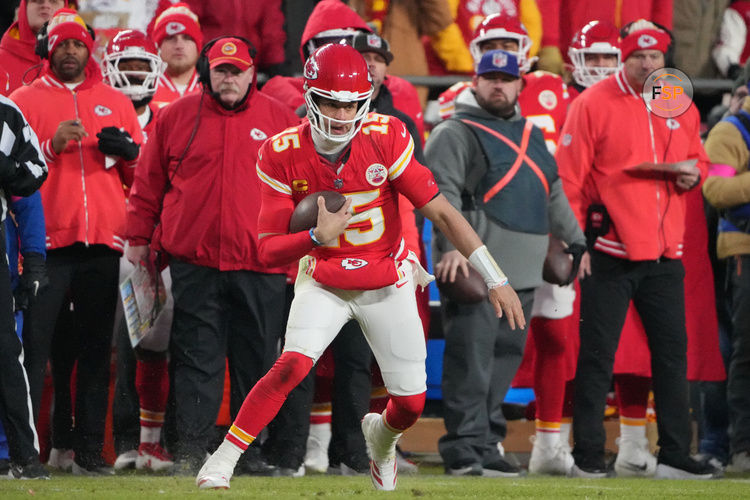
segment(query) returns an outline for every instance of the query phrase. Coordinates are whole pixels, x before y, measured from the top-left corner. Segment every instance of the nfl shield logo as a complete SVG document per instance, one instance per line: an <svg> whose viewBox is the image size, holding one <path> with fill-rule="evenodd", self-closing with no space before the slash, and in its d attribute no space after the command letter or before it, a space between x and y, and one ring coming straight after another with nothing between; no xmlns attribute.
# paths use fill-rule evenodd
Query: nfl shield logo
<svg viewBox="0 0 750 500"><path fill-rule="evenodd" d="M370 34L371 35L367 35L367 45L374 48L381 48L382 43L380 37L376 35Z"/></svg>
<svg viewBox="0 0 750 500"><path fill-rule="evenodd" d="M492 65L495 67L500 69L505 67L507 64L507 55L504 53L501 52L493 54L492 61Z"/></svg>

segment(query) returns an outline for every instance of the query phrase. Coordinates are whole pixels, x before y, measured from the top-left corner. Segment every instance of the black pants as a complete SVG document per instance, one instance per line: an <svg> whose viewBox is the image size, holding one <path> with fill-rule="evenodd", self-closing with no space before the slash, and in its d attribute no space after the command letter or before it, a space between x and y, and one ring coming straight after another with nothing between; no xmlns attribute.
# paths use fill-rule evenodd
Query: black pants
<svg viewBox="0 0 750 500"><path fill-rule="evenodd" d="M727 383L727 394L730 418L730 455L742 452L750 452L750 255L729 258L727 271L728 295L731 304L732 332L732 352L729 364Z"/></svg>
<svg viewBox="0 0 750 500"><path fill-rule="evenodd" d="M684 269L680 260L663 259L659 261L631 261L612 257L594 250L591 255L592 275L581 282L581 305L580 348L575 382L574 431L575 446L573 453L579 467L595 469L604 467L604 447L606 438L603 421L607 393L610 387L615 354L631 298L644 324L651 355L652 373L660 448L659 457L686 457L689 451L690 433L688 385L686 377L686 362L687 342L685 324L684 285Z"/></svg>
<svg viewBox="0 0 750 500"><path fill-rule="evenodd" d="M117 365L115 389L115 395L113 399L113 430L115 451L118 456L125 452L138 449L140 441L140 404L138 394L135 385L136 359L127 330L124 317L115 332L115 338L117 357Z"/></svg>
<svg viewBox="0 0 750 500"><path fill-rule="evenodd" d="M29 411L30 405L29 389L22 363L23 355L22 345L16 333L13 311L14 308L9 273L4 244L0 253L2 260L0 267L0 416L8 441L10 458L13 462L24 465L39 458L38 441L35 431L33 417ZM0 221L0 241L5 242L5 232L4 223Z"/></svg>
<svg viewBox="0 0 750 500"><path fill-rule="evenodd" d="M286 279L284 275L259 273L248 271L223 271L171 259L172 289L175 305L170 344L171 361L174 372L173 392L176 405L176 425L178 437L178 458L198 462L203 461L213 439L214 425L221 403L226 357L229 364L232 392L230 406L234 416L251 387L264 375L275 359L270 353L276 352L276 344L283 330Z"/></svg>
<svg viewBox="0 0 750 500"><path fill-rule="evenodd" d="M356 470L366 469L368 462L366 447L360 421L369 410L370 404L373 354L358 323L354 321L348 321L331 344L334 360L334 375L332 393L332 406L331 439L329 447L329 463L336 467L342 462Z"/></svg>
<svg viewBox="0 0 750 500"><path fill-rule="evenodd" d="M38 415L47 358L51 358L54 373L63 364L68 364L69 360L56 361L56 354L49 351L52 344L75 344L77 351L77 365L74 442L73 446L77 462L85 467L90 460L99 460L103 446L108 397L113 324L116 303L118 299L119 253L103 245L84 246L80 243L71 246L49 251L47 255L47 264L50 286L39 298L29 311L31 322L30 334L24 338L24 345L29 347L26 361L35 411ZM75 338L60 338L59 335L68 335L67 329L56 330L58 315L67 300L72 300L74 307ZM60 369L61 374L68 371Z"/></svg>

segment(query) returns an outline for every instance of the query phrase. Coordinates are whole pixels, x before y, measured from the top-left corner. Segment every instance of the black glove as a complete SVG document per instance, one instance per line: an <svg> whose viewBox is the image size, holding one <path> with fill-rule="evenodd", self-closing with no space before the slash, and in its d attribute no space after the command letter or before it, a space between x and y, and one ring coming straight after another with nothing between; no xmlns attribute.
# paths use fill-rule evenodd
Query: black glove
<svg viewBox="0 0 750 500"><path fill-rule="evenodd" d="M574 243L569 246L565 249L565 253L572 255L573 261L570 274L566 284L572 283L577 276L581 261L582 258L587 249L585 245Z"/></svg>
<svg viewBox="0 0 750 500"><path fill-rule="evenodd" d="M35 252L28 252L23 255L23 270L19 278L19 283L14 293L16 305L16 310L24 310L29 308L34 302L40 293L49 286L49 281L44 256Z"/></svg>
<svg viewBox="0 0 750 500"><path fill-rule="evenodd" d="M127 161L131 161L137 158L139 153L139 145L134 142L128 132L121 130L116 127L106 127L96 134L98 140L98 148L102 153L106 154L119 156Z"/></svg>
<svg viewBox="0 0 750 500"><path fill-rule="evenodd" d="M742 72L742 68L740 65L736 64L731 64L728 69L727 72L727 77L732 80L736 80L740 77Z"/></svg>

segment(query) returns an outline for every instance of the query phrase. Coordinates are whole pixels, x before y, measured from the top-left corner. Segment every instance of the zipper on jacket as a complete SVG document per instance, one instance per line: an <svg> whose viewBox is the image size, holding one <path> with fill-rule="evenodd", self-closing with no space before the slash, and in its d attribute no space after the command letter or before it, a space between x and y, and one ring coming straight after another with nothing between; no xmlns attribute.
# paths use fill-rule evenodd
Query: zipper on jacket
<svg viewBox="0 0 750 500"><path fill-rule="evenodd" d="M661 195L661 180L656 180L656 211L657 229L658 251L657 262L663 253L666 246L666 241L662 246L663 234L663 227L662 214L660 213ZM651 112L647 110L647 114L653 158L654 164L658 163L658 157L656 151L654 130L651 116Z"/></svg>
<svg viewBox="0 0 750 500"><path fill-rule="evenodd" d="M89 246L89 242L88 238L89 232L89 217L87 199L87 194L85 176L85 171L82 147L82 141L78 141L79 157L81 168L81 177L84 209L85 225L85 231L84 242L87 247ZM72 89L76 119L81 126L82 124L79 114L77 99L77 93Z"/></svg>

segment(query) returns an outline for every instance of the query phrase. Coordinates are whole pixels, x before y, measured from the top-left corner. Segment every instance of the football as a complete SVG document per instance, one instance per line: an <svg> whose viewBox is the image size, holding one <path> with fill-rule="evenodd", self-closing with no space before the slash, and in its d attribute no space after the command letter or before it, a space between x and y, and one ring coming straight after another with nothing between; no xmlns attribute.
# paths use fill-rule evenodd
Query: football
<svg viewBox="0 0 750 500"><path fill-rule="evenodd" d="M442 296L451 301L461 304L473 304L481 302L488 297L488 289L484 280L478 272L471 266L469 266L469 275L467 279L461 271L458 271L454 282L444 281L435 281Z"/></svg>
<svg viewBox="0 0 750 500"><path fill-rule="evenodd" d="M312 193L303 198L295 208L290 219L289 228L290 233L296 233L302 231L308 230L317 224L318 209L317 200L319 196L324 196L326 208L330 212L336 212L342 207L346 200L345 196L335 191L320 191Z"/></svg>

